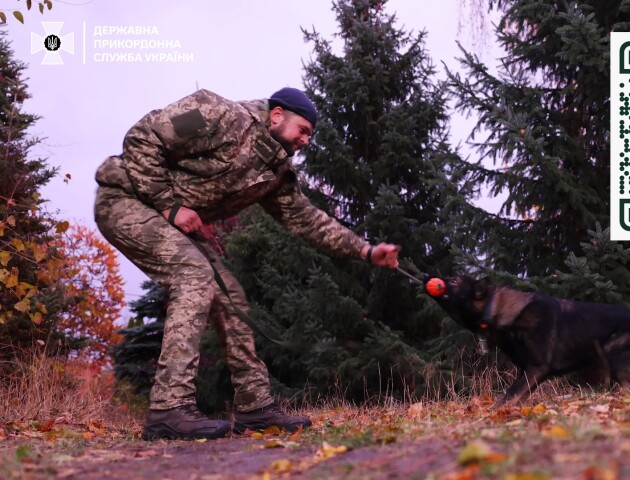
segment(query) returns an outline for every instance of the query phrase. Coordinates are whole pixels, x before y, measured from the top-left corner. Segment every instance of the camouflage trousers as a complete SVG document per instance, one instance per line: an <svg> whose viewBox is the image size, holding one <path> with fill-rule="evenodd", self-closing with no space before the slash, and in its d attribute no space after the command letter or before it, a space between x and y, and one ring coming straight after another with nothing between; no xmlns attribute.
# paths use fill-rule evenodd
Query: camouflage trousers
<svg viewBox="0 0 630 480"><path fill-rule="evenodd" d="M168 289L169 297L161 351L150 399L150 408L160 410L195 403L195 378L198 370L200 340L209 320L223 330L227 360L235 392L234 403L237 410L245 412L272 404L267 367L256 355L252 331L237 315L229 300L216 283L213 270L208 259L188 237L166 221L160 213L119 189L99 186L96 197L95 219L99 229L105 238L150 278ZM226 286L233 303L247 314L249 307L243 289L230 272L226 269L206 242L198 242L211 258Z"/></svg>

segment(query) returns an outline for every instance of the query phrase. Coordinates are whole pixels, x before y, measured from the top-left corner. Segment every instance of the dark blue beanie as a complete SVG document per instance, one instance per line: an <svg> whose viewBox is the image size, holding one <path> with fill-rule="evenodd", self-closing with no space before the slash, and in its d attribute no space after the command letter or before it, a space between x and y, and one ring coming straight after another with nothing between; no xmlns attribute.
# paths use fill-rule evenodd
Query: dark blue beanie
<svg viewBox="0 0 630 480"><path fill-rule="evenodd" d="M285 87L274 93L269 99L270 110L278 106L295 113L301 116L310 122L314 129L317 118L317 112L315 106L307 96L301 91L295 88Z"/></svg>

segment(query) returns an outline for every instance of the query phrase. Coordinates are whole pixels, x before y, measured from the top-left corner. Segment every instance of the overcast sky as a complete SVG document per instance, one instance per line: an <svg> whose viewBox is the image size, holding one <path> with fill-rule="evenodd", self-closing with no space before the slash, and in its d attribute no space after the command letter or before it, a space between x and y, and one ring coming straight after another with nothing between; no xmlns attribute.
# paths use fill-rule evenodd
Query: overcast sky
<svg viewBox="0 0 630 480"><path fill-rule="evenodd" d="M40 153L54 166L60 166L60 175L42 192L52 209L58 209L60 217L95 228L92 212L95 189L94 172L107 156L120 152L124 134L138 120L152 109L160 108L202 87L234 100L264 98L284 86L302 87L302 65L311 59L312 45L304 42L301 27L318 31L325 38L331 40L338 29L330 0L242 0L220 1L129 0L53 1L53 9L41 15L38 11L24 12L25 2L4 0L0 6L7 13L7 6L19 6L25 14L25 24L21 25L9 15L9 35L16 57L29 65L26 73L31 99L24 110L42 117L32 132L46 138ZM491 64L498 55L494 48L474 43L472 29L458 26L470 22L470 12L460 10L460 0L390 0L385 7L387 13L396 15L399 27L411 32L428 31L426 45L434 64L456 68L459 52L456 44L458 40ZM133 300L143 293L139 285L146 276L121 256L121 271L126 281L127 300ZM454 116L452 127L453 143L464 142L472 124ZM41 47L51 33L61 39L59 50L49 52ZM67 173L72 177L67 184L62 180Z"/></svg>

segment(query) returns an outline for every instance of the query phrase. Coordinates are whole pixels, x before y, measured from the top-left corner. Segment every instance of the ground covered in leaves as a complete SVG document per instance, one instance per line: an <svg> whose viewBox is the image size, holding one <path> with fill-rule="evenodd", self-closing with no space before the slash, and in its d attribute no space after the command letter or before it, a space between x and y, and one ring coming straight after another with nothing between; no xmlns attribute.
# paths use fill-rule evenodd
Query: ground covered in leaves
<svg viewBox="0 0 630 480"><path fill-rule="evenodd" d="M273 431L235 436L213 441L168 441L146 442L139 439L140 425L114 428L97 419L82 425L67 425L62 417L41 423L4 425L0 432L0 479L162 479L166 480L271 479L398 479L468 480L481 479L528 480L560 479L607 480L630 478L630 394L574 394L561 397L537 396L525 406L493 409L491 399L476 398L451 402L424 402L386 407L361 408L344 406L322 408L307 412L313 420L313 429L292 434Z"/></svg>

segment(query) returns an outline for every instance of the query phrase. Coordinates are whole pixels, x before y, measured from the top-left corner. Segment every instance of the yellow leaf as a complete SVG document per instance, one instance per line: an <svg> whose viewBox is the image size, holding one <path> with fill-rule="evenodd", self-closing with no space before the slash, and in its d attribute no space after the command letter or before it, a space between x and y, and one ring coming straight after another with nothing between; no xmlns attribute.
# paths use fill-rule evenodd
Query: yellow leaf
<svg viewBox="0 0 630 480"><path fill-rule="evenodd" d="M14 216L13 215L9 215L6 220L8 224L12 227L15 227L16 225L16 221Z"/></svg>
<svg viewBox="0 0 630 480"><path fill-rule="evenodd" d="M69 222L67 221L61 221L57 223L55 228L57 233L63 233L67 231L69 227Z"/></svg>
<svg viewBox="0 0 630 480"><path fill-rule="evenodd" d="M35 261L38 262L45 258L46 254L46 247L43 245L36 243L32 243L30 246L34 256Z"/></svg>
<svg viewBox="0 0 630 480"><path fill-rule="evenodd" d="M11 243L18 253L24 250L25 248L25 246L22 240L18 238L13 238L15 239L12 239Z"/></svg>
<svg viewBox="0 0 630 480"><path fill-rule="evenodd" d="M8 276L4 282L7 288L12 288L19 284L18 274L12 274Z"/></svg>
<svg viewBox="0 0 630 480"><path fill-rule="evenodd" d="M1 251L0 254L0 265L5 266L7 266L12 257L11 253L7 251Z"/></svg>
<svg viewBox="0 0 630 480"><path fill-rule="evenodd" d="M5 232L5 226L4 222L0 222L0 237L4 236Z"/></svg>
<svg viewBox="0 0 630 480"><path fill-rule="evenodd" d="M569 431L562 427L557 425L544 429L542 432L544 436L563 439L565 438L569 438L571 435Z"/></svg>
<svg viewBox="0 0 630 480"><path fill-rule="evenodd" d="M47 306L40 302L38 302L37 301L36 306L41 313L43 314L47 314L48 312L46 307Z"/></svg>
<svg viewBox="0 0 630 480"><path fill-rule="evenodd" d="M270 439L272 440L268 440L264 443L263 448L283 448L285 445L280 441L276 439Z"/></svg>
<svg viewBox="0 0 630 480"><path fill-rule="evenodd" d="M6 321L5 317L2 315L0 315L0 324L4 324Z"/></svg>
<svg viewBox="0 0 630 480"><path fill-rule="evenodd" d="M468 443L460 453L457 460L458 464L464 466L481 462L489 457L493 453L490 446L485 442L481 440L475 440Z"/></svg>
<svg viewBox="0 0 630 480"><path fill-rule="evenodd" d="M13 14L16 19L21 23L24 24L24 19L22 13L18 11L13 11Z"/></svg>
<svg viewBox="0 0 630 480"><path fill-rule="evenodd" d="M6 15L2 12L0 12L0 22L4 24L5 22L6 24Z"/></svg>
<svg viewBox="0 0 630 480"><path fill-rule="evenodd" d="M264 438L264 435L260 432L254 432L249 436L254 439L260 439Z"/></svg>
<svg viewBox="0 0 630 480"><path fill-rule="evenodd" d="M43 321L44 320L42 315L40 312L36 312L33 314L29 314L30 317L32 322L37 325L40 325Z"/></svg>
<svg viewBox="0 0 630 480"><path fill-rule="evenodd" d="M275 472L287 472L292 470L292 464L290 460L286 459L275 460L271 465L271 469Z"/></svg>
<svg viewBox="0 0 630 480"><path fill-rule="evenodd" d="M348 451L348 449L345 445L335 446L329 444L328 442L324 441L321 448L317 451L315 457L320 460L327 459Z"/></svg>
<svg viewBox="0 0 630 480"><path fill-rule="evenodd" d="M26 295L27 291L24 287L24 282L20 282L16 287L15 292L18 298L22 298Z"/></svg>
<svg viewBox="0 0 630 480"><path fill-rule="evenodd" d="M540 415L546 413L547 409L546 408L543 404L538 404L532 409L532 413L536 415Z"/></svg>
<svg viewBox="0 0 630 480"><path fill-rule="evenodd" d="M262 432L263 436L266 436L279 435L281 432L278 426L274 425L271 426L267 428Z"/></svg>
<svg viewBox="0 0 630 480"><path fill-rule="evenodd" d="M93 433L89 432L83 432L82 435L84 439L89 440L93 438Z"/></svg>
<svg viewBox="0 0 630 480"><path fill-rule="evenodd" d="M196 441L194 442L201 443L205 443L209 440L206 438L198 438L194 440Z"/></svg>
<svg viewBox="0 0 630 480"><path fill-rule="evenodd" d="M550 476L546 474L542 473L509 473L505 475L505 480L549 480Z"/></svg>
<svg viewBox="0 0 630 480"><path fill-rule="evenodd" d="M24 300L14 304L14 309L18 311L23 313L29 310L30 306L30 302L28 300Z"/></svg>

